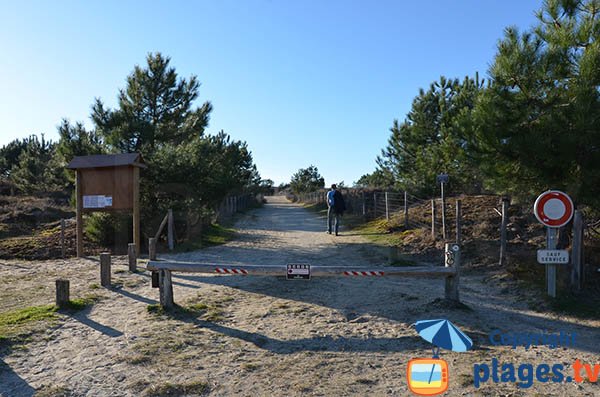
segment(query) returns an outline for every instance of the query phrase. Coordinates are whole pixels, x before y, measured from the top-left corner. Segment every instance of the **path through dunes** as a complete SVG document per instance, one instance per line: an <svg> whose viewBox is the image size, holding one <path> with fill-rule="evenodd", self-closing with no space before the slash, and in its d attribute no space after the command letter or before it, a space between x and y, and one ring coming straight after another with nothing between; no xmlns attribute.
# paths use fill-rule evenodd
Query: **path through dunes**
<svg viewBox="0 0 600 397"><path fill-rule="evenodd" d="M529 389L518 389L514 383L485 383L475 390L472 379L473 363L490 362L493 356L504 362L541 364L571 362L577 358L589 363L598 362L598 322L545 316L530 310L523 296L504 292L485 276L469 275L461 278L461 298L471 310L450 309L443 301L443 279L350 277L289 281L283 277L259 277L173 274L175 302L189 310L169 317L147 312L148 305L157 303L159 290L150 288L150 273L128 274L125 258L115 258L113 277L116 287L110 290L89 288L99 275L97 261L87 259L26 263L14 261L0 262L0 277L20 286L18 291L0 291L0 302L13 302L18 294L21 305L53 301L53 280L57 277L70 278L74 297L94 291L103 298L89 310L68 316L44 333L35 335L24 350L3 348L0 357L0 396L28 396L44 385L61 386L78 396L137 396L158 393L168 384L188 387L189 395L197 395L205 381L207 394L218 396L278 396L409 395L406 382L406 364L411 358L431 356L430 345L420 339L410 324L423 319L447 318L464 330L475 342L477 349L467 353L442 352L442 358L449 362L450 380L449 395L539 393L546 395L573 395L597 392L598 385L536 383ZM238 221L239 237L234 241L204 250L160 257L184 261L209 261L219 264L283 265L292 262L342 266L382 266L387 259L358 234L342 229L339 238L325 233L325 219L281 197L274 197L263 207L247 213ZM577 331L576 349L552 349L541 347L529 350L490 346L487 335L494 329L532 331Z"/></svg>

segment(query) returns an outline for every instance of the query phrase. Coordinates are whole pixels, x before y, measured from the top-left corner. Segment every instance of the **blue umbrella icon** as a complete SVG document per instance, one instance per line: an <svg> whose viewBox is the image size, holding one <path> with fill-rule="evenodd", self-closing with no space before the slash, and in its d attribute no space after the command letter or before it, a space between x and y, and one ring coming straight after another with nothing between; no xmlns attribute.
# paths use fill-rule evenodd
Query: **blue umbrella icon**
<svg viewBox="0 0 600 397"><path fill-rule="evenodd" d="M444 319L436 319L434 320L424 320L418 321L414 324L417 331L421 337L436 346L433 350L433 357L438 358L440 348L460 352L464 352L468 350L472 347L473 343L471 339L449 321ZM430 384L435 367L435 364L428 379Z"/></svg>

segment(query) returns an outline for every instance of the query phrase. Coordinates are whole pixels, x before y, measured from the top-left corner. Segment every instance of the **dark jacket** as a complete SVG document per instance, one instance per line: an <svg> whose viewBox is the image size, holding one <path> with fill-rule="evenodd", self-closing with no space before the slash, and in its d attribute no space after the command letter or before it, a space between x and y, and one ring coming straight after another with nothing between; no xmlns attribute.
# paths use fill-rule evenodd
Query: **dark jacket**
<svg viewBox="0 0 600 397"><path fill-rule="evenodd" d="M333 209L336 214L338 214L342 215L343 213L346 209L346 207L343 196L339 190L336 190L334 194L334 200Z"/></svg>

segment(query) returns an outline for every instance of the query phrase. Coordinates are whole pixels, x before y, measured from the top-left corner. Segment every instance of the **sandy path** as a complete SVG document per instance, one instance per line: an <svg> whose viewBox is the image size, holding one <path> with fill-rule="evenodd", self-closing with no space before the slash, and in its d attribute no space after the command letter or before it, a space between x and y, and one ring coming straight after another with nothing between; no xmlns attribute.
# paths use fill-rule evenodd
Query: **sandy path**
<svg viewBox="0 0 600 397"><path fill-rule="evenodd" d="M289 282L282 277L255 277L174 275L175 301L182 306L203 304L207 308L195 316L162 317L147 313L148 304L156 303L158 291L150 288L148 273L132 274L123 271L124 259L118 258L114 276L119 286L111 290L89 288L96 281L97 262L89 260L75 260L28 263L0 262L0 277L12 277L20 281L21 288L0 293L1 300L14 302L13 296L19 296L19 305L53 301L52 280L57 276L70 277L75 297L98 291L104 298L90 310L68 317L21 349L4 350L0 371L0 396L30 396L43 385L63 386L77 396L139 396L167 382L178 384L200 381L208 383L210 395L277 396L313 395L322 396L408 395L405 364L413 357L430 357L430 346L418 337L410 325L419 319L448 318L469 334L478 346L469 353L442 352L450 367L449 395L600 395L598 384L535 383L530 389L520 389L513 383L485 384L475 390L472 379L474 363L490 363L492 357L515 364L570 363L578 358L589 363L600 363L598 322L545 317L528 309L522 295L479 274L462 277L461 298L472 310L452 309L442 302L444 282L440 279L356 278L331 278ZM274 197L269 204L244 216L238 223L239 238L227 244L200 251L161 257L182 260L212 261L223 264L280 264L300 262L328 265L376 266L385 264L385 257L359 236L347 231L337 238L326 234L324 220L296 205ZM529 349L490 346L487 335L494 327L512 331L577 332L577 345L569 349L541 347ZM0 311L12 306L8 302Z"/></svg>

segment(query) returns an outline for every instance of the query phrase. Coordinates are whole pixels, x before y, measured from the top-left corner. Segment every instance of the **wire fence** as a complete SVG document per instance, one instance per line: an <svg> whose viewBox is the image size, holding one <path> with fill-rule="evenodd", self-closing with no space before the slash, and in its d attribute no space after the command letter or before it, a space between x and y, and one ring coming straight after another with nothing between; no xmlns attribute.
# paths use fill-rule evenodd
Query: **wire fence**
<svg viewBox="0 0 600 397"><path fill-rule="evenodd" d="M408 192L380 191L370 191L354 189L341 189L346 206L346 210L349 214L361 216L367 220L382 218L395 221L395 223L402 224L407 228L423 227L427 228L432 226L421 214L415 214L413 210L418 207L421 208L423 204L431 202L432 200L418 197ZM309 204L326 204L327 190L322 190L290 197L298 201ZM439 224L441 220L434 220Z"/></svg>

